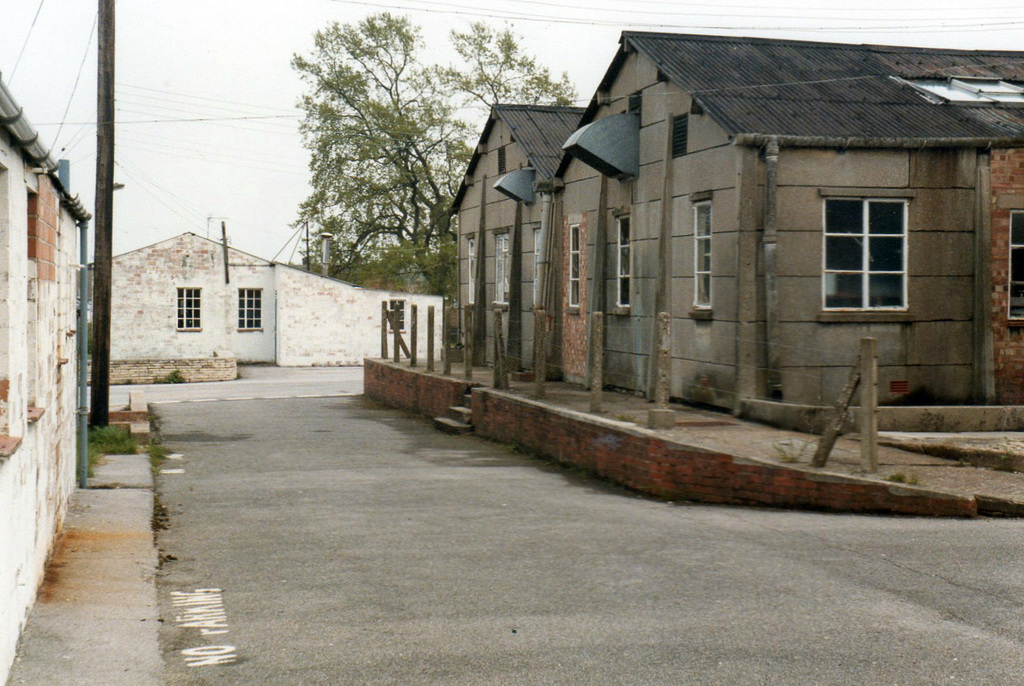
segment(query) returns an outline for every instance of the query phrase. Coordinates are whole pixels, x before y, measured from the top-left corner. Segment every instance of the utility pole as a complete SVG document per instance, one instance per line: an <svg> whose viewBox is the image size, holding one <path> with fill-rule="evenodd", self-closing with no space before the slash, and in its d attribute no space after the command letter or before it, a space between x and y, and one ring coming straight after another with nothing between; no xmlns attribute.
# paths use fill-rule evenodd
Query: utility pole
<svg viewBox="0 0 1024 686"><path fill-rule="evenodd" d="M115 106L114 98L115 46L115 0L99 0L98 31L97 144L94 259L95 265L95 286L93 306L93 342L91 392L91 426L106 426L109 422L109 395L110 361L112 246L112 227L114 178Z"/></svg>
<svg viewBox="0 0 1024 686"><path fill-rule="evenodd" d="M228 242L226 230L226 221L221 222L224 269L225 284L230 284L229 267L229 259Z"/></svg>

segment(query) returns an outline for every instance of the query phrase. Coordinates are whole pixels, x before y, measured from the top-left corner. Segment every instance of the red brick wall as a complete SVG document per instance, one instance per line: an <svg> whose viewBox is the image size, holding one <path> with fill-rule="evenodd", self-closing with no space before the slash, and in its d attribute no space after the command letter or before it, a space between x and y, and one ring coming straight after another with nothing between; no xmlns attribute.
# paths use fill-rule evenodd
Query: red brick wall
<svg viewBox="0 0 1024 686"><path fill-rule="evenodd" d="M474 385L465 381L433 374L419 373L385 361L364 359L364 395L383 404L432 417L444 416L449 407L461 405L465 392Z"/></svg>
<svg viewBox="0 0 1024 686"><path fill-rule="evenodd" d="M52 181L46 175L39 175L39 192L28 196L28 257L36 262L38 280L56 281L56 257L58 245L60 208L58 195Z"/></svg>
<svg viewBox="0 0 1024 686"><path fill-rule="evenodd" d="M824 510L955 516L974 516L978 513L973 499L948 497L835 474L821 475L805 470L760 463L660 439L652 433L620 429L607 422L576 413L555 411L549 406L483 388L473 390L473 422L477 436L514 443L564 464L578 467L637 491L662 497L709 503L793 507Z"/></svg>
<svg viewBox="0 0 1024 686"><path fill-rule="evenodd" d="M571 377L583 378L586 367L588 331L587 308L587 285L586 276L588 272L587 257L587 217L585 213L580 222L580 306L570 311L569 306L570 273L569 269L570 251L570 227L574 222L565 219L563 230L563 255L562 304L566 313L562 328L562 347L563 373Z"/></svg>
<svg viewBox="0 0 1024 686"><path fill-rule="evenodd" d="M993 150L991 154L992 216L992 236L991 269L992 291L990 304L993 330L996 396L999 403L1018 404L1024 402L1024 321L1011 325L1008 318L1009 288L1010 216L1012 209L1024 210L1024 204L1007 197L1024 195L1024 149ZM1019 203L1020 207L1010 207Z"/></svg>

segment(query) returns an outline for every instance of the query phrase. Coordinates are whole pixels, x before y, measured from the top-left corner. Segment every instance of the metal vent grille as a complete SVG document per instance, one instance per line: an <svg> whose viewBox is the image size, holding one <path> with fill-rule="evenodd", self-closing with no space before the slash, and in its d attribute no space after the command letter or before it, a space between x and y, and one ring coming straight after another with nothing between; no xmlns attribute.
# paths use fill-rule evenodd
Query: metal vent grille
<svg viewBox="0 0 1024 686"><path fill-rule="evenodd" d="M673 118L672 158L676 158L685 155L687 151L688 139L688 115L684 114Z"/></svg>

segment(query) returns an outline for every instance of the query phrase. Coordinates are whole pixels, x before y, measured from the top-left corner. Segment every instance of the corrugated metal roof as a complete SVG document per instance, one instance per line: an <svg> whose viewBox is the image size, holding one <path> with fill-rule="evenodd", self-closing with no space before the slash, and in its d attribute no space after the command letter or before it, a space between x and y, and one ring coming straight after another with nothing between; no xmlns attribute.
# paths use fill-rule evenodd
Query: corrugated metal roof
<svg viewBox="0 0 1024 686"><path fill-rule="evenodd" d="M624 32L622 44L648 56L669 80L687 92L731 133L840 138L909 139L960 138L1006 139L1024 137L1024 112L1019 105L934 104L903 79L942 78L953 76L987 77L1024 83L1024 52L998 51L970 51L637 32Z"/></svg>
<svg viewBox="0 0 1024 686"><path fill-rule="evenodd" d="M530 163L537 171L539 177L548 179L554 176L562 156L562 145L577 127L584 110L583 108L571 107L527 105L498 105L494 107L494 114L508 125L516 142L522 146Z"/></svg>

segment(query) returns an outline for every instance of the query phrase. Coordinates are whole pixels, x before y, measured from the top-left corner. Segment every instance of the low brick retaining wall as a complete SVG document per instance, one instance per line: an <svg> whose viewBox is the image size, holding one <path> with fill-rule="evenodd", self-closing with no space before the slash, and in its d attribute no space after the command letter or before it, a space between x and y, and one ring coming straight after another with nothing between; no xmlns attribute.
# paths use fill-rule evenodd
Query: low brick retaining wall
<svg viewBox="0 0 1024 686"><path fill-rule="evenodd" d="M449 407L461 405L465 393L476 385L473 383L439 375L399 367L373 359L364 359L364 395L383 404L409 411L419 413L431 418L444 415Z"/></svg>
<svg viewBox="0 0 1024 686"><path fill-rule="evenodd" d="M473 389L472 418L477 436L513 444L560 463L578 467L639 492L667 498L709 503L787 507L848 512L887 513L938 516L977 516L975 499L941 492L730 455L660 438L656 433L625 422L614 421L479 386ZM364 363L365 393L379 402L436 417L451 405L458 403L467 385L454 380L372 360Z"/></svg>
<svg viewBox="0 0 1024 686"><path fill-rule="evenodd" d="M131 384L150 384L166 378L175 371L179 372L186 383L233 380L237 378L237 369L236 358L232 356L219 356L208 358L170 359L152 360L113 360L110 366L110 385Z"/></svg>

